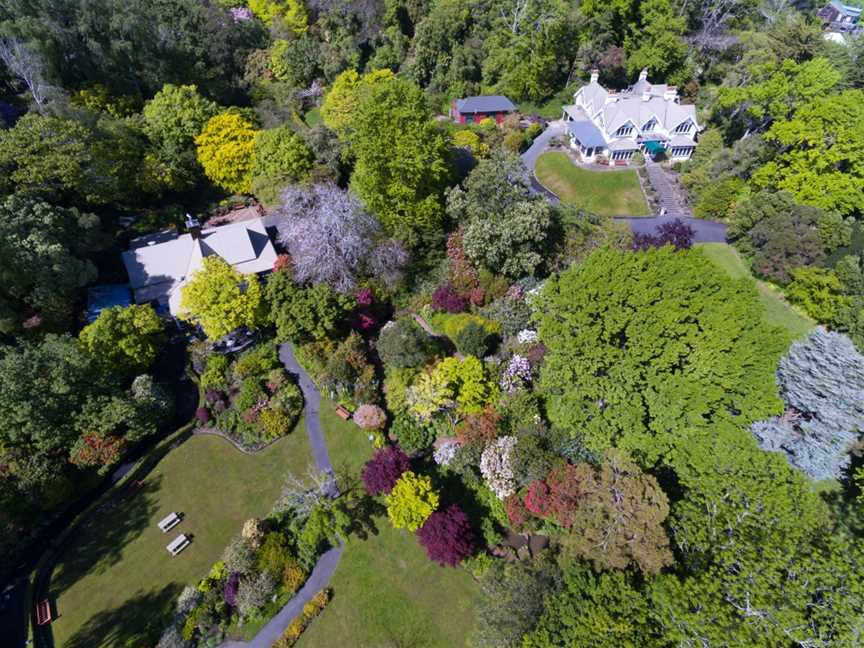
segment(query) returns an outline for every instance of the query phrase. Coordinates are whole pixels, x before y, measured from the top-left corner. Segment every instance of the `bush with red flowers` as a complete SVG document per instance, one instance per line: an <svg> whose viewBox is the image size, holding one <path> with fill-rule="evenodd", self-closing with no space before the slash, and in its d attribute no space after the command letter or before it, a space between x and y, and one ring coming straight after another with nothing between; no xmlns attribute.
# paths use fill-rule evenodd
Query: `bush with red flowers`
<svg viewBox="0 0 864 648"><path fill-rule="evenodd" d="M198 422L202 424L207 424L210 420L210 415L209 410L205 407L198 407L195 413L195 417Z"/></svg>
<svg viewBox="0 0 864 648"><path fill-rule="evenodd" d="M446 508L433 512L417 532L420 543L424 546L430 559L443 565L455 566L468 557L475 551L475 543L474 534L468 518L458 505L452 504Z"/></svg>
<svg viewBox="0 0 864 648"><path fill-rule="evenodd" d="M550 517L563 526L568 527L572 525L573 521L572 517L581 500L586 494L583 487L585 481L584 464L577 466L565 464L552 469L545 479L533 482L529 485L524 501L527 510L536 515L543 518Z"/></svg>
<svg viewBox="0 0 864 648"><path fill-rule="evenodd" d="M402 474L410 468L410 459L399 447L391 446L377 451L364 467L362 477L367 492L371 495L389 494Z"/></svg>
<svg viewBox="0 0 864 648"><path fill-rule="evenodd" d="M464 312L468 307L468 300L457 292L450 284L443 284L434 291L432 297L432 305L435 310L451 313L457 313Z"/></svg>

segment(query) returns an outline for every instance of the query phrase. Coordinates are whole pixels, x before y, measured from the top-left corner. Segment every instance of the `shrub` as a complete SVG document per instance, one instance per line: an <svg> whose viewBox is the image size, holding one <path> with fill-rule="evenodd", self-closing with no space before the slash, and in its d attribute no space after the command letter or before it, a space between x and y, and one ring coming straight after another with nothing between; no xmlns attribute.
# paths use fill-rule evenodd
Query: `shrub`
<svg viewBox="0 0 864 648"><path fill-rule="evenodd" d="M248 541L240 537L235 537L226 547L222 556L222 561L227 572L245 575L251 573L254 567L255 559L253 550Z"/></svg>
<svg viewBox="0 0 864 648"><path fill-rule="evenodd" d="M425 548L430 559L443 565L455 566L472 554L475 548L474 534L469 519L457 504L452 504L445 509L433 512L417 533L421 545Z"/></svg>
<svg viewBox="0 0 864 648"><path fill-rule="evenodd" d="M254 517L247 520L244 524L241 531L241 537L254 549L259 548L266 532L266 524L259 518Z"/></svg>
<svg viewBox="0 0 864 648"><path fill-rule="evenodd" d="M406 318L399 319L384 326L379 335L376 346L380 358L386 367L398 369L421 366L430 357L431 345L429 337L423 329L411 318Z"/></svg>
<svg viewBox="0 0 864 648"><path fill-rule="evenodd" d="M405 471L401 476L386 498L388 517L395 528L403 528L411 531L415 531L420 528L437 507L439 500L439 495L432 487L431 477L416 474L410 471Z"/></svg>
<svg viewBox="0 0 864 648"><path fill-rule="evenodd" d="M470 355L482 358L488 353L490 347L489 334L485 328L480 324L472 321L467 324L459 331L454 342L459 352L466 355Z"/></svg>
<svg viewBox="0 0 864 648"><path fill-rule="evenodd" d="M452 286L448 284L441 285L433 292L432 299L432 305L434 309L451 313L459 313L465 311L468 306L468 300L457 292Z"/></svg>
<svg viewBox="0 0 864 648"><path fill-rule="evenodd" d="M511 131L504 136L503 145L505 148L513 153L521 153L527 146L527 141L523 133L519 131Z"/></svg>
<svg viewBox="0 0 864 648"><path fill-rule="evenodd" d="M197 408L195 413L195 417L198 422L203 425L208 423L210 420L210 414L207 408L202 406Z"/></svg>
<svg viewBox="0 0 864 648"><path fill-rule="evenodd" d="M543 132L543 128L541 124L537 123L532 123L527 127L525 131L525 135L531 139L532 141Z"/></svg>
<svg viewBox="0 0 864 648"><path fill-rule="evenodd" d="M792 302L800 305L808 315L820 322L832 322L839 311L849 300L842 295L842 285L836 274L828 269L816 267L803 267L792 270L792 280L787 289L787 295Z"/></svg>
<svg viewBox="0 0 864 648"><path fill-rule="evenodd" d="M515 492L516 485L512 463L512 459L517 442L517 438L512 436L506 436L497 439L486 447L482 453L480 465L481 472L489 487L499 499L504 499Z"/></svg>
<svg viewBox="0 0 864 648"><path fill-rule="evenodd" d="M435 329L439 331L453 341L456 342L462 330L470 324L475 324L481 326L485 331L487 336L491 336L500 334L501 329L497 322L492 321L478 315L470 313L459 313L455 314L435 313L431 319L431 323Z"/></svg>
<svg viewBox="0 0 864 648"><path fill-rule="evenodd" d="M367 404L363 404L358 407L353 416L355 423L360 427L367 430L375 430L383 428L386 422L386 414L381 408L375 405Z"/></svg>
<svg viewBox="0 0 864 648"><path fill-rule="evenodd" d="M292 429L294 422L292 418L281 412L273 409L265 409L260 414L258 419L263 429L263 436L266 441L272 441L288 434Z"/></svg>
<svg viewBox="0 0 864 648"><path fill-rule="evenodd" d="M492 407L488 407L481 412L467 415L457 428L457 437L461 445L475 445L479 447L483 447L497 438L501 417Z"/></svg>
<svg viewBox="0 0 864 648"><path fill-rule="evenodd" d="M279 532L273 531L266 534L257 555L257 566L260 571L268 571L275 577L281 576L285 568L291 560L290 548L287 540L284 534Z"/></svg>
<svg viewBox="0 0 864 648"><path fill-rule="evenodd" d="M373 496L390 493L402 474L410 468L410 461L407 455L398 447L387 447L376 452L370 460L366 462L362 474L362 478L367 492Z"/></svg>
<svg viewBox="0 0 864 648"><path fill-rule="evenodd" d="M632 248L635 250L645 250L652 247L661 247L670 243L677 250L687 249L692 247L695 231L691 226L676 218L674 221L662 224L656 228L656 234L652 235L648 234L636 233L633 238Z"/></svg>
<svg viewBox="0 0 864 648"><path fill-rule="evenodd" d="M200 378L201 386L206 389L213 388L221 389L227 385L226 378L230 363L229 359L223 355L214 353L210 355L207 361L206 367Z"/></svg>
<svg viewBox="0 0 864 648"><path fill-rule="evenodd" d="M406 392L413 380L419 372L417 369L410 368L402 369L391 369L387 368L384 384L385 399L388 409L392 412L398 414L407 409L406 398Z"/></svg>
<svg viewBox="0 0 864 648"><path fill-rule="evenodd" d="M276 584L274 579L269 571L264 571L256 576L241 580L237 595L237 606L240 614L246 617L265 605L275 589Z"/></svg>
<svg viewBox="0 0 864 648"><path fill-rule="evenodd" d="M436 436L434 430L426 426L409 416L405 415L401 415L396 417L391 428L391 431L398 441L400 446L409 452L414 452L428 448L434 441Z"/></svg>
<svg viewBox="0 0 864 648"><path fill-rule="evenodd" d="M284 566L282 574L282 584L285 590L292 593L297 591L305 582L307 578L307 574L295 560L291 559Z"/></svg>

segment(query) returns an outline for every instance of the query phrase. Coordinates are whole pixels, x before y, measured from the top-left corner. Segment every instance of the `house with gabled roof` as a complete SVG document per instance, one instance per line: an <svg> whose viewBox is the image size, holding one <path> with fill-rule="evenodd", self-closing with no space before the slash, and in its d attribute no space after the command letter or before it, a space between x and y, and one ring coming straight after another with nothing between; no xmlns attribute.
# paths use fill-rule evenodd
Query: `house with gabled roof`
<svg viewBox="0 0 864 648"><path fill-rule="evenodd" d="M599 71L593 69L589 83L579 88L574 95L574 104L563 107L563 117L572 148L579 152L584 161L593 163L600 155L617 164L625 164L639 151L652 156L662 151L673 161L688 160L697 146L697 135L702 129L697 120L695 106L680 103L676 87L663 84L653 84L648 81L648 71L643 69L636 84L621 92L609 91L598 83Z"/></svg>
<svg viewBox="0 0 864 648"><path fill-rule="evenodd" d="M183 234L175 231L163 232L135 239L131 243L131 249L123 253L122 258L128 274L135 302L139 304L152 303L159 312L166 312L176 316L181 312L180 301L182 289L191 277L203 264L203 259L216 254L242 274L263 274L271 271L277 255L262 218L254 219L202 230L197 220L189 217L186 223L188 232Z"/></svg>
<svg viewBox="0 0 864 648"><path fill-rule="evenodd" d="M484 96L474 96L452 101L450 112L450 118L460 124L471 123L478 123L484 119L490 118L500 125L506 116L516 111L516 107L506 96L498 95L488 95Z"/></svg>

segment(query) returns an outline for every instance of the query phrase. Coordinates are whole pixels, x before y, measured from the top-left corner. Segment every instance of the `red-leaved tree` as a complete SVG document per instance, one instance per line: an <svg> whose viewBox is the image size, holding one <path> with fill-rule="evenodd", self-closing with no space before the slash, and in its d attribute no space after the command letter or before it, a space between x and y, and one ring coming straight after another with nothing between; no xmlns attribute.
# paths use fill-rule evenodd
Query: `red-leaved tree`
<svg viewBox="0 0 864 648"><path fill-rule="evenodd" d="M532 482L529 486L524 499L526 508L535 515L545 518L550 517L563 526L568 527L573 524L573 515L585 493L585 464L577 465L564 464L552 469L545 479Z"/></svg>
<svg viewBox="0 0 864 648"><path fill-rule="evenodd" d="M464 445L473 445L484 446L498 437L498 426L501 420L501 416L491 407L488 407L479 413L467 415L461 423L457 427L456 431L459 442Z"/></svg>
<svg viewBox="0 0 864 648"><path fill-rule="evenodd" d="M425 548L430 559L443 565L455 566L474 552L475 546L474 534L467 516L457 504L452 504L446 508L433 512L417 532L420 543Z"/></svg>
<svg viewBox="0 0 864 648"><path fill-rule="evenodd" d="M410 459L398 446L392 446L377 451L365 465L362 474L362 478L367 492L371 495L389 494L402 474L410 468Z"/></svg>

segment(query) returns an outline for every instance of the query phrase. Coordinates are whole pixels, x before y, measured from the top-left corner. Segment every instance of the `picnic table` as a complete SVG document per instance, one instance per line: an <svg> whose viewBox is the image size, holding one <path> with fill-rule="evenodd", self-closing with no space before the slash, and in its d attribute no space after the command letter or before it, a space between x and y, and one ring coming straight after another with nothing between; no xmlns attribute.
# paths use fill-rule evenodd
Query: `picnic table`
<svg viewBox="0 0 864 648"><path fill-rule="evenodd" d="M172 542L167 545L166 548L171 555L175 556L178 554L189 545L191 541L185 534L181 534L175 538Z"/></svg>
<svg viewBox="0 0 864 648"><path fill-rule="evenodd" d="M158 526L163 533L167 532L175 526L180 523L181 519L179 515L175 512L171 512L170 514L161 520L158 524Z"/></svg>

